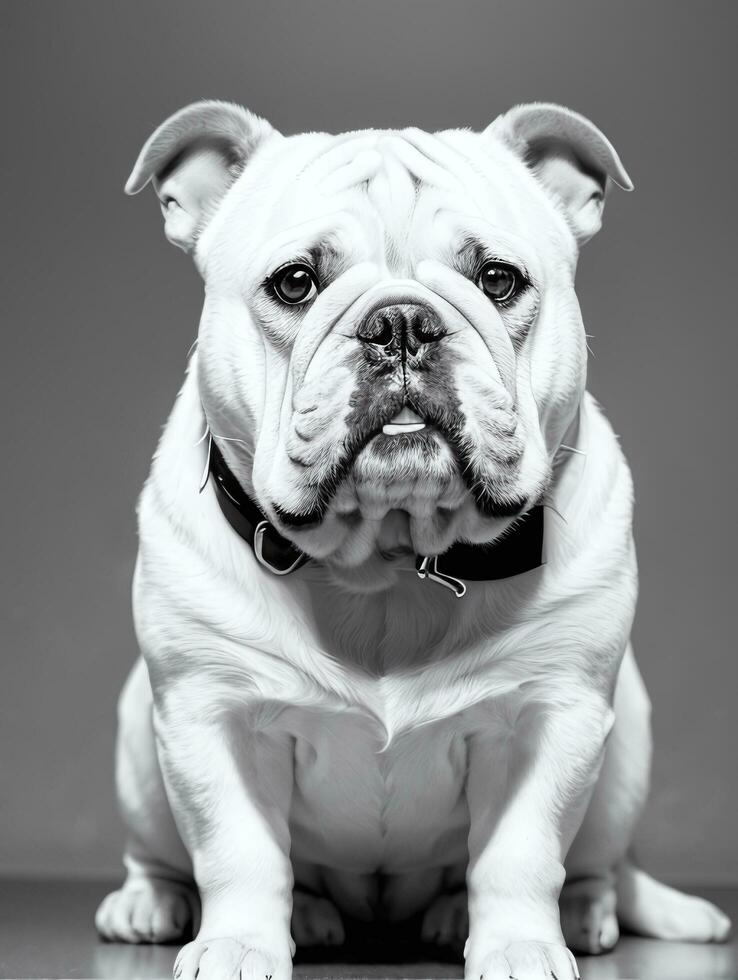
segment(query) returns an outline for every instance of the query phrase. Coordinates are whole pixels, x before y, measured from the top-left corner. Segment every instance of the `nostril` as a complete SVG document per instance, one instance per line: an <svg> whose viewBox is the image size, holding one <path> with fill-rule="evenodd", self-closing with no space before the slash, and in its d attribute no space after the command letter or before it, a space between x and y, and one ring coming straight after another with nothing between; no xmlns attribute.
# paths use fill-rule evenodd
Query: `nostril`
<svg viewBox="0 0 738 980"><path fill-rule="evenodd" d="M381 346L388 346L392 341L394 336L394 332L392 320L387 316L381 313L377 313L372 316L361 326L357 332L359 339L363 341Z"/></svg>
<svg viewBox="0 0 738 980"><path fill-rule="evenodd" d="M378 329L374 338L374 342L383 346L386 346L391 343L394 333L392 321L387 316L380 316L379 319Z"/></svg>
<svg viewBox="0 0 738 980"><path fill-rule="evenodd" d="M444 335L444 331L442 330L430 328L427 324L421 323L414 329L414 335L417 341L422 344L428 344L440 340Z"/></svg>
<svg viewBox="0 0 738 980"><path fill-rule="evenodd" d="M440 321L436 317L428 315L424 312L417 312L413 318L411 327L412 333L416 341L421 344L428 344L440 340L445 335L445 331Z"/></svg>
<svg viewBox="0 0 738 980"><path fill-rule="evenodd" d="M400 348L415 354L419 347L440 340L446 333L440 317L433 309L417 304L406 303L384 307L376 310L358 327L356 335L360 340L378 347L389 348L391 353L399 353Z"/></svg>

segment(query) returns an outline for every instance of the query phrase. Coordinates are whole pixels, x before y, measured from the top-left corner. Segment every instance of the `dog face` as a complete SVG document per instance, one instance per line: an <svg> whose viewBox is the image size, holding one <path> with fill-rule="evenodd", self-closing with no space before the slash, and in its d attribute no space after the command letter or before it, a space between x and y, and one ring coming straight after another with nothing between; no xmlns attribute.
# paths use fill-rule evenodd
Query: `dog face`
<svg viewBox="0 0 738 980"><path fill-rule="evenodd" d="M153 178L170 240L192 253L207 285L198 343L199 388L206 417L234 472L280 531L312 556L346 567L367 564L387 542L423 554L440 554L456 540L491 541L517 516L542 500L551 479L553 458L576 413L586 380L586 343L573 285L578 247L598 229L608 177L627 188L630 183L613 148L590 122L558 106L522 106L499 118L484 132L448 131L431 135L415 129L283 137L256 116L228 103L197 103L164 122L144 147L126 189L135 193Z"/></svg>

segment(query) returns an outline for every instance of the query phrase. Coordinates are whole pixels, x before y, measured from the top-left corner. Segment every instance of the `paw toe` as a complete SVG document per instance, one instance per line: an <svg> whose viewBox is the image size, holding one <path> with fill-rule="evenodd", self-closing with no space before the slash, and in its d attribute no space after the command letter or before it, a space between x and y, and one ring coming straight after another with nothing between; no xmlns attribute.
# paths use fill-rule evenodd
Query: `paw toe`
<svg viewBox="0 0 738 980"><path fill-rule="evenodd" d="M566 947L558 944L533 941L520 941L509 944L504 950L493 950L478 959L474 957L467 961L467 980L551 980L579 980L579 975L575 959Z"/></svg>
<svg viewBox="0 0 738 980"><path fill-rule="evenodd" d="M209 940L196 940L183 947L176 959L173 974L174 980L289 980L291 973L291 957L275 955L257 944L242 939L220 937Z"/></svg>
<svg viewBox="0 0 738 980"><path fill-rule="evenodd" d="M467 938L469 929L468 912L468 902L466 890L460 892L438 896L425 913L421 929L421 938L426 942L434 942L440 945L463 945Z"/></svg>
<svg viewBox="0 0 738 980"><path fill-rule="evenodd" d="M326 946L343 944L345 937L343 924L336 906L327 899L296 890L294 894L291 930L294 941L297 946Z"/></svg>
<svg viewBox="0 0 738 980"><path fill-rule="evenodd" d="M181 939L189 928L192 918L191 906L183 888L175 883L138 881L128 883L105 898L97 911L95 923L100 935L107 940L132 943L165 943Z"/></svg>
<svg viewBox="0 0 738 980"><path fill-rule="evenodd" d="M594 955L613 949L619 938L619 928L616 913L616 894L612 887L600 888L596 884L592 887L580 887L576 885L565 888L560 901L560 912L562 931L569 947L578 952Z"/></svg>

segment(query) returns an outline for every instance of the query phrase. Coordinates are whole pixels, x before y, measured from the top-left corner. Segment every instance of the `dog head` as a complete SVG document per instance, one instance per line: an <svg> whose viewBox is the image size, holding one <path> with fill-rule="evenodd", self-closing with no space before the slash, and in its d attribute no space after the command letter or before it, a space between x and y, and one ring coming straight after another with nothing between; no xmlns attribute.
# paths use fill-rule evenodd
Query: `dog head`
<svg viewBox="0 0 738 980"><path fill-rule="evenodd" d="M203 101L179 111L156 130L143 148L125 189L136 194L151 180L161 204L167 238L193 256L207 286L196 355L200 397L211 430L238 478L280 532L303 550L348 574L376 563L378 583L388 584L387 549L439 555L455 541L491 542L516 518L541 500L551 482L553 458L578 409L586 379L586 342L573 284L579 247L599 229L608 181L630 190L630 181L612 145L590 121L550 103L517 106L480 133L458 130L429 134L416 129L285 136L239 105Z"/></svg>

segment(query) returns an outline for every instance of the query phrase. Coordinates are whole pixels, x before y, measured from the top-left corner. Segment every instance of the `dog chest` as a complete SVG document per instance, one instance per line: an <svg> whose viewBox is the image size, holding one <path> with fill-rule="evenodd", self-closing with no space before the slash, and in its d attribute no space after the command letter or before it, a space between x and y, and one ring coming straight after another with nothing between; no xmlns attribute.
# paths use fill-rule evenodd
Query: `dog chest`
<svg viewBox="0 0 738 980"><path fill-rule="evenodd" d="M468 817L464 788L467 747L462 729L450 722L426 726L400 736L385 749L370 721L358 714L302 714L295 711L291 720L295 742L294 790L290 821L294 859L357 872L398 872L416 867L440 866L465 858Z"/></svg>

